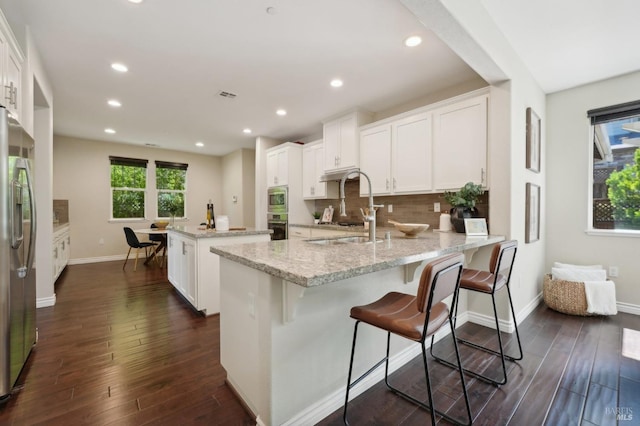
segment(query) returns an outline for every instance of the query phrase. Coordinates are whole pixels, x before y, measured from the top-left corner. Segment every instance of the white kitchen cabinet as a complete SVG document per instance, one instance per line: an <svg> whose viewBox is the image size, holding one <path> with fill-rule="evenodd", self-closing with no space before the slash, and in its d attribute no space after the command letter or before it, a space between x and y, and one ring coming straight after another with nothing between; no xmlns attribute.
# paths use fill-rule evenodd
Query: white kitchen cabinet
<svg viewBox="0 0 640 426"><path fill-rule="evenodd" d="M219 290L220 286L219 267L219 257L209 251L211 246L269 241L271 236L267 233L245 235L241 232L231 231L223 234L213 233L209 235L195 227L185 227L184 231L169 230L167 234L168 256L168 279L185 300L191 304L197 311L202 311L207 315L215 314L220 312Z"/></svg>
<svg viewBox="0 0 640 426"><path fill-rule="evenodd" d="M374 195L382 195L422 193L432 190L431 173L431 120L429 112L424 112L377 126L363 129L360 136L361 152L360 168L371 178L372 191ZM369 194L368 183L366 179L360 179L360 194L364 196Z"/></svg>
<svg viewBox="0 0 640 426"><path fill-rule="evenodd" d="M283 186L287 186L293 181L300 181L302 178L302 145L291 143L285 143L269 149L266 152L267 187Z"/></svg>
<svg viewBox="0 0 640 426"><path fill-rule="evenodd" d="M24 61L24 57L20 51L11 30L3 25L0 25L0 84L2 87L2 92L0 95L0 104L4 106L14 117L19 122L21 118L22 98L22 65Z"/></svg>
<svg viewBox="0 0 640 426"><path fill-rule="evenodd" d="M70 254L70 229L68 224L55 231L53 235L52 254L52 269L53 281L55 282L69 262Z"/></svg>
<svg viewBox="0 0 640 426"><path fill-rule="evenodd" d="M371 116L367 113L360 111L354 111L346 115L324 122L323 129L324 159L324 171L333 171L356 167L359 167L359 127L371 121Z"/></svg>
<svg viewBox="0 0 640 426"><path fill-rule="evenodd" d="M324 173L324 151L323 140L319 140L304 145L302 153L302 178L303 198L311 200L314 199L334 199L339 197L338 182L321 182L320 178Z"/></svg>
<svg viewBox="0 0 640 426"><path fill-rule="evenodd" d="M433 112L433 184L435 190L457 190L469 181L486 186L487 182L486 172L487 168L487 110L488 96L483 95L442 107Z"/></svg>

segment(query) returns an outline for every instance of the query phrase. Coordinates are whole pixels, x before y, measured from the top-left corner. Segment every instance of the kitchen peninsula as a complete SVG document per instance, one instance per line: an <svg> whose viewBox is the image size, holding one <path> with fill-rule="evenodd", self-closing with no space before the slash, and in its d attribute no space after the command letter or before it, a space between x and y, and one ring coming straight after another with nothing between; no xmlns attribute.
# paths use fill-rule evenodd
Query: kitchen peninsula
<svg viewBox="0 0 640 426"><path fill-rule="evenodd" d="M427 232L414 239L405 238L392 230L392 238L378 243L336 243L330 240L315 241L298 239L217 247L210 247L211 252L220 256L221 338L221 362L227 373L227 380L256 416L258 424L270 425L293 424L314 424L343 404L354 322L349 316L350 307L372 302L391 290L415 294L425 261L447 253L464 252L467 259L478 249L504 240L503 236L467 237L463 234ZM370 328L362 328L354 365L354 375L358 376L381 358L384 352L386 333ZM418 345L392 338L391 369L396 369L419 353ZM354 397L381 378L374 374L354 388Z"/></svg>
<svg viewBox="0 0 640 426"><path fill-rule="evenodd" d="M239 229L234 229L227 231L208 230L202 226L178 226L168 230L167 240L168 252L168 279L176 289L196 310L201 311L207 315L217 314L220 310L220 303L219 290L220 286L219 275L219 257L209 252L209 247L256 242L265 242L270 240L271 230Z"/></svg>

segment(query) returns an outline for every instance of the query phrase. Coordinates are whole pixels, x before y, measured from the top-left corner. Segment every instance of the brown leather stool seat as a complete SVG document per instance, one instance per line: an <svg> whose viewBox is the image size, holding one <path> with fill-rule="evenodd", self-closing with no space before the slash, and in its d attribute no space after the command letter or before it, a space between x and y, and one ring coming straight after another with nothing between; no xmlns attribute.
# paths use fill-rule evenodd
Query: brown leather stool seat
<svg viewBox="0 0 640 426"><path fill-rule="evenodd" d="M488 271L463 268L460 284L460 288L490 295L492 299L495 323L499 346L499 351L495 351L484 346L459 338L458 341L470 346L500 357L502 366L502 378L494 378L466 369L464 371L476 377L496 385L501 385L507 382L506 364L504 360L517 361L523 358L522 349L509 286L512 268L514 263L517 250L517 240L501 242L493 247ZM502 338L500 331L495 296L496 292L506 287L509 302L514 321L516 337L519 351L519 355L513 356L505 354ZM432 349L431 353L438 361L455 368L455 364L434 355Z"/></svg>
<svg viewBox="0 0 640 426"><path fill-rule="evenodd" d="M454 423L460 423L460 421L434 409L431 385L427 362L425 342L426 338L431 337L431 345L433 345L433 335L448 322L450 326L457 359L461 385L466 405L468 424L472 423L472 418L461 364L456 341L454 323L452 312L443 300L453 294L452 306L456 305L462 267L464 256L458 253L436 258L427 264L421 275L417 296L395 292L391 292L374 302L366 305L353 307L349 315L356 320L347 385L343 418L344 422L348 425L347 414L350 389L378 367L385 363L385 383L388 388L400 396L430 411L433 424L436 424L436 413ZM429 405L391 386L388 377L388 369L391 333L398 335L421 344ZM362 322L387 331L387 341L386 356L365 373L353 382L351 381L358 326Z"/></svg>

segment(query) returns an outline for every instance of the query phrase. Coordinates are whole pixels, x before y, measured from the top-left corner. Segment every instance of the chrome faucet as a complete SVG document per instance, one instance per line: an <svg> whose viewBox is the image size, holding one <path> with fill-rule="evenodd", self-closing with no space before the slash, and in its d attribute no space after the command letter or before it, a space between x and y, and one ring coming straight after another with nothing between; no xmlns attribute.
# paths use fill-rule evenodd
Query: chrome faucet
<svg viewBox="0 0 640 426"><path fill-rule="evenodd" d="M353 169L345 172L340 181L340 216L347 216L346 212L345 197L345 190L344 188L346 179L351 175L355 173L358 173L364 176L368 180L369 198L369 209L368 214L363 214L364 221L369 223L369 241L375 243L376 239L376 213L375 208L383 207L383 205L374 205L373 200L372 188L371 181L367 174L357 169Z"/></svg>

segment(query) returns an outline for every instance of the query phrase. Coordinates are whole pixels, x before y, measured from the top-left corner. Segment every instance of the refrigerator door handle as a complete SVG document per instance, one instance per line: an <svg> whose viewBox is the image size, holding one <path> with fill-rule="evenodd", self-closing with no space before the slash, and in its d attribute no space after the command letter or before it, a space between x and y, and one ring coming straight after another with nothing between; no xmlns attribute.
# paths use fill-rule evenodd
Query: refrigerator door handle
<svg viewBox="0 0 640 426"><path fill-rule="evenodd" d="M17 158L15 163L14 176L12 188L14 192L13 197L14 206L12 209L12 226L13 230L12 241L12 248L15 237L17 246L13 248L18 248L24 239L22 228L23 211L22 202L22 187L19 183L19 174L22 169L25 173L29 199L29 204L31 216L30 219L30 229L28 253L26 262L17 272L24 278L32 268L34 260L35 242L37 226L35 198L34 197L32 174L29 165L29 161L25 158Z"/></svg>

